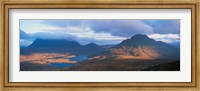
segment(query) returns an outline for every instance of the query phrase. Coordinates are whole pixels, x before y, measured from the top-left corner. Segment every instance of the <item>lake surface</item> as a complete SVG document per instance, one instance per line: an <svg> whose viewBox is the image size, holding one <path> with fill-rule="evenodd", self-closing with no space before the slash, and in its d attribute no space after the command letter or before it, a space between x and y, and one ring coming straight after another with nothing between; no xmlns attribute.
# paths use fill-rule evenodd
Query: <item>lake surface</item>
<svg viewBox="0 0 200 91"><path fill-rule="evenodd" d="M58 68L62 68L65 67L74 66L76 64L64 63L51 63L47 65L51 66L56 67ZM71 58L68 59L70 60L80 62L84 61L88 59L88 55L81 55Z"/></svg>
<svg viewBox="0 0 200 91"><path fill-rule="evenodd" d="M78 61L76 62L81 62L88 59L88 55L80 55L69 59L69 60Z"/></svg>

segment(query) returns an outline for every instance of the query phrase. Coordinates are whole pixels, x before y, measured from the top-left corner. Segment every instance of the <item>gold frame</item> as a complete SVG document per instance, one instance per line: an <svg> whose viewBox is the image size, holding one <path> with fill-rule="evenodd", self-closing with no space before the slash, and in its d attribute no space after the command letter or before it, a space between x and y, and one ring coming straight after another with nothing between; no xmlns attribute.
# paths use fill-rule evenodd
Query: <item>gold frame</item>
<svg viewBox="0 0 200 91"><path fill-rule="evenodd" d="M184 1L171 2L173 1L167 2L155 2L157 1L149 2L140 2L134 1L128 2L115 2L111 0L112 1L102 2L98 1L94 2L90 1L80 2L75 2L71 1L65 2L48 2L44 1L36 2L32 1L26 2L19 2L5 1L1 2L2 4L2 11L1 16L2 14L2 19L1 40L2 40L0 48L3 50L1 58L1 62L0 65L4 67L3 68L1 75L3 75L3 79L2 77L0 81L2 84L2 89L6 90L11 89L15 89L19 90L20 88L25 90L29 88L29 90L34 88L38 90L42 88L42 89L46 88L46 90L50 89L51 88L57 89L74 90L93 90L91 89L100 90L118 90L122 89L133 90L146 90L150 89L155 90L168 90L166 89L173 90L196 90L196 91L200 90L199 86L200 84L199 78L200 68L196 65L200 65L197 54L199 49L197 40L198 40L198 33L199 27L198 29L199 15L199 1L192 1L188 2ZM158 8L163 9L167 8L168 9L174 9L181 8L179 9L187 8L192 10L192 64L192 82L172 82L174 83L168 82L163 83L159 82L140 82L122 83L124 82L116 83L104 83L85 82L81 83L42 83L36 82L38 83L32 83L24 82L26 83L10 82L8 81L9 77L8 72L8 67L9 57L8 52L9 30L8 28L9 24L8 19L9 21L8 13L9 15L9 9L14 9L12 8L17 8L21 9L26 8L32 8L37 9L48 8L52 9L53 8L95 8L99 9L104 8L111 8L116 9L121 8L125 9L138 8L145 8L143 9L150 8L156 9ZM140 88L140 87L144 87L145 88Z"/></svg>

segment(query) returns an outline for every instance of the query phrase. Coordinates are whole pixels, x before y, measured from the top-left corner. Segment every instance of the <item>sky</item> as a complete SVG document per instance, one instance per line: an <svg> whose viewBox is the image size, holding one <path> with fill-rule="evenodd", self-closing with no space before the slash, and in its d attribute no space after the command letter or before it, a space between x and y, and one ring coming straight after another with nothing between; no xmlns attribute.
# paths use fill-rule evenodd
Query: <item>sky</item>
<svg viewBox="0 0 200 91"><path fill-rule="evenodd" d="M97 44L100 45L104 45L117 44L121 42L126 39L130 38L136 34L143 34L158 41L162 41L166 43L176 45L180 45L180 20L116 20L118 19L112 20L68 20L63 19L59 20L48 20L50 19L44 20L45 19L37 20L30 20L22 19L24 20L20 20L20 46L27 46L31 44L34 40L38 38L47 39L64 39L76 41L81 44L84 45L92 42Z"/></svg>

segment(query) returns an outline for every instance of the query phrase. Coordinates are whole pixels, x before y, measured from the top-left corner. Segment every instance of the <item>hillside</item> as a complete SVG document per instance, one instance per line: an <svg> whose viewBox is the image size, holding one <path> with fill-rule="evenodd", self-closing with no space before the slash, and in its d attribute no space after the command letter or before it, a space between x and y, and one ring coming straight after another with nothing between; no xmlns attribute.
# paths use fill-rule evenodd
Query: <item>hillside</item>
<svg viewBox="0 0 200 91"><path fill-rule="evenodd" d="M107 58L111 57L115 58L119 60L128 59L179 59L180 55L180 51L179 48L176 47L160 41L156 41L152 39L151 39L145 35L138 34L129 39L123 41L119 44L100 54L92 56L94 57L92 58L96 58L98 59L103 58Z"/></svg>

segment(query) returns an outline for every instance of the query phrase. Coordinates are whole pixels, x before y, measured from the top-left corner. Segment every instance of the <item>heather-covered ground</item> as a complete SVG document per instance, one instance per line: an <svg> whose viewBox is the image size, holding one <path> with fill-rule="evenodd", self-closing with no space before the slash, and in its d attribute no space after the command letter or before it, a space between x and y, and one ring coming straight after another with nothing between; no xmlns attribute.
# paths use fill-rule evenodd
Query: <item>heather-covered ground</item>
<svg viewBox="0 0 200 91"><path fill-rule="evenodd" d="M113 60L110 58L111 59L97 60L90 60L79 63L78 63L74 66L62 69L65 70L82 71L141 71L145 70L152 69L155 71L161 71L159 70L166 71L172 71L170 70L178 71L176 70L180 69L180 61L172 60L164 60L160 59L154 60L149 60L143 59L145 60L138 59L130 60L132 59L126 60ZM172 63L176 61L176 64ZM162 66L163 65L165 66Z"/></svg>
<svg viewBox="0 0 200 91"><path fill-rule="evenodd" d="M34 54L26 55L20 55L20 62L31 61L32 63L41 64L56 63L76 63L76 61L72 60L68 60L71 58L75 57L75 55L62 54L60 53L61 54L57 53L32 53Z"/></svg>
<svg viewBox="0 0 200 91"><path fill-rule="evenodd" d="M72 66L58 67L49 66L48 64L39 64L32 62L21 62L20 65L20 70L23 71L179 71L180 69L180 61L178 60L163 60L159 59L155 60L143 60L139 59L131 60L132 59L126 60L114 60L111 58L107 59L101 60L87 60L82 62L76 63L76 64Z"/></svg>

